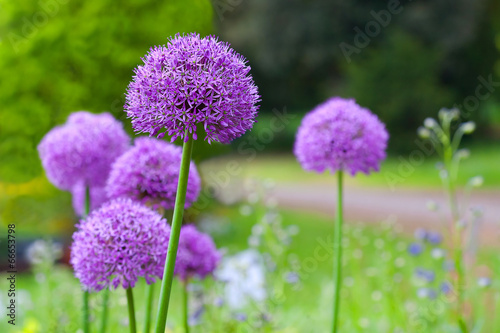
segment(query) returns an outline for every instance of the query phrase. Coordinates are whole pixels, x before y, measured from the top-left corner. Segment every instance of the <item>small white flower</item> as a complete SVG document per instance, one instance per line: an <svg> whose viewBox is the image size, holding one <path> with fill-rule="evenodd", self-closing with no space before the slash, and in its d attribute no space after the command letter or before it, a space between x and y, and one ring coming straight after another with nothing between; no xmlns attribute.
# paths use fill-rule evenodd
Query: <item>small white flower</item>
<svg viewBox="0 0 500 333"><path fill-rule="evenodd" d="M249 249L230 257L225 257L222 261L218 269L214 274L217 279L226 283L224 293L224 297L229 307L236 310L244 307L251 302L255 302L259 303L264 301L267 297L267 293L265 287L265 271L264 260L259 252L253 249Z"/></svg>

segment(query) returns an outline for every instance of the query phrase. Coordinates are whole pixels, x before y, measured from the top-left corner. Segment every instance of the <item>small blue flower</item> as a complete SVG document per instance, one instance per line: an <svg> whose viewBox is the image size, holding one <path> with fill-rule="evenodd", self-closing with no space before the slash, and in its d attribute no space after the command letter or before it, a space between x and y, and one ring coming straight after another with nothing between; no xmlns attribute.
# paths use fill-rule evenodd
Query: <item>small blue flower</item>
<svg viewBox="0 0 500 333"><path fill-rule="evenodd" d="M416 256L420 255L423 251L423 245L419 243L411 243L408 248L408 253L414 256Z"/></svg>
<svg viewBox="0 0 500 333"><path fill-rule="evenodd" d="M426 230L422 228L419 228L415 230L414 235L415 239L420 240L425 240L427 236L427 232Z"/></svg>
<svg viewBox="0 0 500 333"><path fill-rule="evenodd" d="M435 245L439 245L442 241L442 236L440 233L431 231L427 233L426 240L431 244Z"/></svg>
<svg viewBox="0 0 500 333"><path fill-rule="evenodd" d="M446 281L441 283L440 288L441 292L445 294L448 294L452 292L452 285L448 282Z"/></svg>
<svg viewBox="0 0 500 333"><path fill-rule="evenodd" d="M491 286L492 281L491 280L489 277L479 277L477 281L478 286L481 287L485 288Z"/></svg>
<svg viewBox="0 0 500 333"><path fill-rule="evenodd" d="M428 270L420 268L417 268L415 271L415 276L418 278L423 280L428 283L432 283L433 282L435 278L435 274L432 270Z"/></svg>
<svg viewBox="0 0 500 333"><path fill-rule="evenodd" d="M418 298L422 298L435 299L437 296L437 294L435 290L431 288L429 288L423 287L425 288L420 288L417 290L417 294Z"/></svg>

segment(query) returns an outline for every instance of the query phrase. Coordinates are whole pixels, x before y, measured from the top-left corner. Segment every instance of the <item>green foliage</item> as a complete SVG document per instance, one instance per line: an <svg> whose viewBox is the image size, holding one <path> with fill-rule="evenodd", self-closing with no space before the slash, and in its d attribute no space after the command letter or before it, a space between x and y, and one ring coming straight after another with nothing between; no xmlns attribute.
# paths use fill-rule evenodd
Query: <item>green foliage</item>
<svg viewBox="0 0 500 333"><path fill-rule="evenodd" d="M204 35L212 31L212 8L209 0L139 1L118 2L109 0L77 2L62 0L27 0L22 2L3 2L0 14L0 35L4 37L0 45L0 71L3 75L0 85L0 158L2 162L0 168L0 181L19 182L26 181L39 174L41 170L36 147L43 135L55 125L63 122L69 113L78 110L89 110L95 112L109 111L122 120L125 115L122 111L125 89L133 74L133 68L141 62L140 58L154 45L165 44L169 36L179 33L196 31Z"/></svg>
<svg viewBox="0 0 500 333"><path fill-rule="evenodd" d="M378 115L387 126L392 138L397 138L397 140L390 140L389 147L400 151L409 147L409 142L413 142L415 132L407 130L416 128L424 118L433 114L443 106L451 107L454 101L454 95L452 91L444 86L439 81L439 73L440 63L442 59L439 51L427 47L407 34L394 30L390 38L378 49L365 48L359 56L364 58L346 66L346 71L348 75L346 90L348 96L355 97L359 104L369 108Z"/></svg>

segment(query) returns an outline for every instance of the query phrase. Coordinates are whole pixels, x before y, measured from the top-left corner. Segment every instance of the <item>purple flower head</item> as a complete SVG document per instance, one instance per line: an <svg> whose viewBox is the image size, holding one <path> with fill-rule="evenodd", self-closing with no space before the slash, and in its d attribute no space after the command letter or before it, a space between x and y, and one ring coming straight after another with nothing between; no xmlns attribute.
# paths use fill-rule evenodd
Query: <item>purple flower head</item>
<svg viewBox="0 0 500 333"><path fill-rule="evenodd" d="M85 200L85 187L81 181L73 186L71 191L72 195L72 202L75 213L79 216L83 216L85 207L84 208ZM90 212L101 207L101 205L107 201L107 197L106 192L104 187L92 186L90 189Z"/></svg>
<svg viewBox="0 0 500 333"><path fill-rule="evenodd" d="M352 176L360 171L366 174L370 173L371 169L378 171L380 163L386 156L385 151L388 139L388 134L383 123L367 109L360 107L354 100L334 97L319 105L305 116L297 132L294 152L299 162L305 170L318 172L344 170L349 171Z"/></svg>
<svg viewBox="0 0 500 333"><path fill-rule="evenodd" d="M66 124L54 128L44 136L38 147L40 157L48 178L55 186L63 190L70 190L78 183L82 183L88 186L104 186L110 169L111 163L129 147L130 139L125 132L121 123L113 118L109 113L96 114L80 111L70 115Z"/></svg>
<svg viewBox="0 0 500 333"><path fill-rule="evenodd" d="M178 251L174 273L184 281L194 276L204 279L207 275L212 274L220 260L221 255L217 250L213 241L209 235L200 232L192 225L186 225L181 228Z"/></svg>
<svg viewBox="0 0 500 333"><path fill-rule="evenodd" d="M170 228L165 220L159 214L140 204L129 199L116 199L106 203L99 209L92 212L86 220L81 220L77 226L78 230L74 233L70 261L75 271L75 275L80 281L84 290L93 291L99 291L105 288L116 288L121 285L125 289L134 287L139 277L144 277L149 285L157 278L162 278L164 265L170 234Z"/></svg>
<svg viewBox="0 0 500 333"><path fill-rule="evenodd" d="M414 256L416 256L420 255L423 251L423 245L419 243L411 243L408 248L408 253Z"/></svg>
<svg viewBox="0 0 500 333"><path fill-rule="evenodd" d="M114 163L107 182L106 190L109 198L128 197L156 208L160 206L166 209L173 209L176 197L180 166L182 155L182 148L155 138L141 137L135 140L135 145L117 159ZM185 208L189 207L198 197L201 186L200 177L193 162L191 162L188 180Z"/></svg>
<svg viewBox="0 0 500 333"><path fill-rule="evenodd" d="M142 59L144 63L135 69L135 74L127 89L125 109L135 131L152 135L156 135L160 138L167 134L172 137L172 141L179 137L187 140L186 130L191 133L196 141L196 126L203 126L209 143L213 141L227 143L240 136L253 126L258 108L256 104L260 99L246 60L232 49L228 43L222 42L213 36L202 38L195 33L182 36L178 34L169 40L167 46L156 46L150 49L149 53Z"/></svg>

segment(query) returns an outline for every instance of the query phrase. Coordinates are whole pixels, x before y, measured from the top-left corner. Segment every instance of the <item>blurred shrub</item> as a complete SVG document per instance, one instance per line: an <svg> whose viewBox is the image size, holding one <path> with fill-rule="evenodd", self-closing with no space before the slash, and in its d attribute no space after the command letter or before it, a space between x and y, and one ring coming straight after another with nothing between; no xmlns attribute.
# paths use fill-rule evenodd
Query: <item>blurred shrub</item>
<svg viewBox="0 0 500 333"><path fill-rule="evenodd" d="M125 90L133 74L132 70L151 46L166 43L168 37L176 33L195 31L204 34L212 32L212 7L208 0L177 0L160 2L149 0L119 2L108 0L76 2L65 0L27 0L20 2L3 2L0 12L0 34L3 38L0 48L0 71L3 75L0 85L0 161L0 181L19 182L28 180L41 172L36 147L43 135L56 124L62 123L70 112L84 109L95 112L110 111L119 118L125 117L122 111Z"/></svg>
<svg viewBox="0 0 500 333"><path fill-rule="evenodd" d="M426 116L434 115L442 106L452 107L454 100L454 92L439 81L439 72L442 60L442 55L439 50L424 46L410 35L395 30L383 45L375 49L367 48L358 56L363 58L346 66L347 77L346 88L346 96L354 96L359 104L369 108L379 116L386 124L392 137L398 140L390 140L390 147L394 150L404 150L415 138L415 130Z"/></svg>

